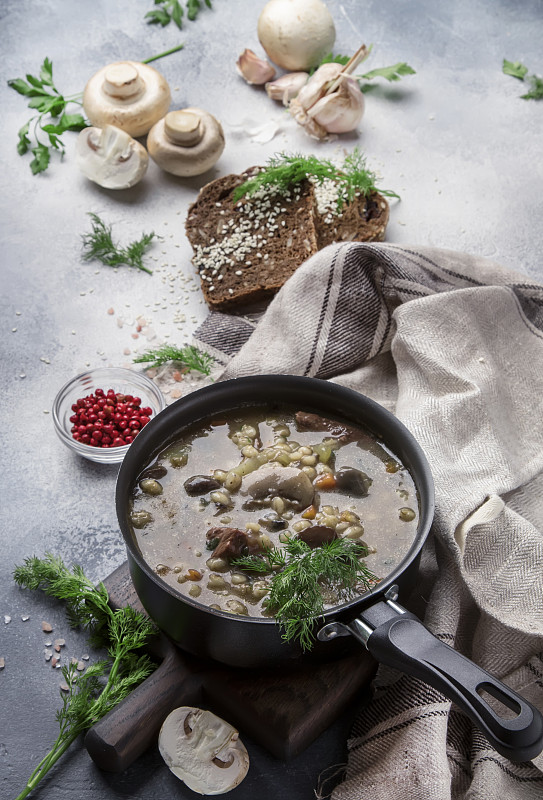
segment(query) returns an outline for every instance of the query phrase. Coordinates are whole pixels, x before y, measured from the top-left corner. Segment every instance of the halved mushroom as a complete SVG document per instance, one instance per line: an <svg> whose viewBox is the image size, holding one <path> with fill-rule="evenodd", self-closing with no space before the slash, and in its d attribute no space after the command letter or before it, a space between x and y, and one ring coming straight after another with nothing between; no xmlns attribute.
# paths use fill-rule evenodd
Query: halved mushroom
<svg viewBox="0 0 543 800"><path fill-rule="evenodd" d="M225 144L222 126L214 116L200 108L191 107L170 112L153 126L148 135L147 146L150 156L163 170L177 176L186 177L200 175L207 171L216 163L223 151Z"/></svg>
<svg viewBox="0 0 543 800"><path fill-rule="evenodd" d="M302 510L311 505L314 495L314 488L306 473L294 467L285 467L267 466L259 469L245 478L240 493L241 497L250 495L253 500L261 500L278 496L290 500L297 510Z"/></svg>
<svg viewBox="0 0 543 800"><path fill-rule="evenodd" d="M147 170L149 159L147 152L144 147L127 133L111 125L107 125L103 128L89 127L82 130L79 134L76 147L77 163L84 175L92 181L105 188L112 189L124 189L132 187L142 179Z"/></svg>
<svg viewBox="0 0 543 800"><path fill-rule="evenodd" d="M249 768L249 758L246 748L239 739L238 731L227 722L208 711L192 707L180 707L171 712L163 723L159 736L159 750L170 770L192 790L203 795L215 795L225 793L236 787L245 777Z"/></svg>
<svg viewBox="0 0 543 800"><path fill-rule="evenodd" d="M107 65L100 70L87 82L83 95L83 107L89 120L94 126L101 127L107 124L116 126L132 136L137 137L145 135L156 121L162 118L167 112L171 102L171 93L167 81L157 70L143 63L128 61L122 61Z"/></svg>

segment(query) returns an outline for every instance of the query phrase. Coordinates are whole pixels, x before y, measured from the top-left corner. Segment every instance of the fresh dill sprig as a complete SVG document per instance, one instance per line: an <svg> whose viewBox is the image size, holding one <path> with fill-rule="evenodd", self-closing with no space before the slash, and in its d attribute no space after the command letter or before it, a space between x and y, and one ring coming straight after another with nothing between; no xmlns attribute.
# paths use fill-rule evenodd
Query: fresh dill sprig
<svg viewBox="0 0 543 800"><path fill-rule="evenodd" d="M528 75L528 68L520 62L512 62L504 59L502 65L502 72L507 75L514 77L530 84L530 90L519 97L522 99L531 99L538 100L543 99L543 79L535 74Z"/></svg>
<svg viewBox="0 0 543 800"><path fill-rule="evenodd" d="M283 640L298 642L304 651L311 650L314 641L315 622L325 611L323 590L329 589L335 592L341 600L345 601L366 590L377 581L377 577L370 571L362 557L367 554L366 549L358 543L345 539L339 538L313 549L300 539L291 538L282 548L273 547L260 556L249 556L232 561L235 566L250 572L265 573L273 572L270 592L265 606L275 617L283 629Z"/></svg>
<svg viewBox="0 0 543 800"><path fill-rule="evenodd" d="M89 728L120 702L155 669L148 656L139 651L156 632L154 625L145 615L129 607L114 610L109 606L107 590L102 583L95 587L78 565L69 570L60 558L47 553L44 558L30 557L13 571L17 585L34 590L42 589L46 594L65 601L68 619L71 625L84 627L91 634L94 645L107 646L109 657L90 665L82 675L73 663L61 669L68 690L62 697L62 707L56 714L60 732L51 749L36 767L16 800L27 797L80 734Z"/></svg>
<svg viewBox="0 0 543 800"><path fill-rule="evenodd" d="M210 374L212 365L214 361L213 357L209 354L200 350L191 344L180 348L170 345L165 344L157 348L149 350L144 353L139 355L134 358L134 363L148 363L149 367L158 367L169 362L179 362L189 371L197 371L202 373L207 376Z"/></svg>
<svg viewBox="0 0 543 800"><path fill-rule="evenodd" d="M152 271L143 264L143 256L156 235L154 232L143 234L141 238L123 248L115 243L112 236L112 227L103 222L97 214L89 213L92 223L92 232L82 235L83 249L83 260L88 261L95 259L108 266L116 267L122 265L138 268L152 275Z"/></svg>
<svg viewBox="0 0 543 800"><path fill-rule="evenodd" d="M233 201L237 202L246 195L250 197L266 186L276 187L278 192L284 192L293 185L308 179L321 183L328 180L334 181L338 186L338 211L345 202L352 202L357 193L367 196L376 190L386 196L400 198L394 191L377 189L376 185L377 181L376 175L367 167L365 157L357 147L352 153L346 156L341 169L330 160L318 158L312 155L279 153L269 159L266 167L253 177L236 188L233 193Z"/></svg>

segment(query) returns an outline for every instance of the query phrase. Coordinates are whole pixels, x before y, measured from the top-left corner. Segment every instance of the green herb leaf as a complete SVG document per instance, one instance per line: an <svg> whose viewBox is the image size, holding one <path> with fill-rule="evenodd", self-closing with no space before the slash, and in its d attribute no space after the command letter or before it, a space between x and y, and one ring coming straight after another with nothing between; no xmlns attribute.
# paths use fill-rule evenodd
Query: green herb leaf
<svg viewBox="0 0 543 800"><path fill-rule="evenodd" d="M89 213L92 223L92 232L82 236L83 248L83 260L88 261L95 259L108 266L115 267L125 265L143 270L149 274L153 272L143 264L143 256L156 236L154 232L143 234L141 238L123 248L115 243L112 236L112 228L104 223L96 213Z"/></svg>
<svg viewBox="0 0 543 800"><path fill-rule="evenodd" d="M155 8L148 12L145 16L149 24L159 24L164 27L172 21L181 30L184 12L180 0L154 0L155 4ZM202 7L201 0L186 0L186 4L187 18L191 21L195 21ZM205 0L205 4L208 8L212 8L211 0Z"/></svg>
<svg viewBox="0 0 543 800"><path fill-rule="evenodd" d="M18 135L19 139L18 143L17 148L19 155L24 155L28 150L30 146L31 142L28 136L29 126L29 121L18 131Z"/></svg>
<svg viewBox="0 0 543 800"><path fill-rule="evenodd" d="M39 142L36 147L32 148L32 153L34 157L30 163L31 170L34 175L44 171L48 168L50 161L50 155L49 148Z"/></svg>
<svg viewBox="0 0 543 800"><path fill-rule="evenodd" d="M273 613L283 630L283 638L287 641L298 641L303 650L311 650L314 641L316 620L322 616L325 610L323 590L330 589L336 594L341 602L345 601L369 589L378 579L368 568L363 558L368 552L363 546L350 540L339 538L313 549L300 539L291 538L282 548L271 548L261 557L253 556L236 559L232 562L236 567L252 572L273 573L270 581L271 587L265 607Z"/></svg>
<svg viewBox="0 0 543 800"><path fill-rule="evenodd" d="M12 79L7 81L9 87L13 89L20 94L24 96L28 96L32 94L36 94L35 90L33 90L31 86L22 79Z"/></svg>
<svg viewBox="0 0 543 800"><path fill-rule="evenodd" d="M528 68L518 61L517 62L513 62L503 59L502 70L504 74L523 80L528 72Z"/></svg>
<svg viewBox="0 0 543 800"><path fill-rule="evenodd" d="M538 100L543 99L543 80L536 75L532 75L528 79L531 85L530 91L525 94L521 95L521 99L529 99Z"/></svg>
<svg viewBox="0 0 543 800"><path fill-rule="evenodd" d="M528 68L520 62L512 62L504 59L502 66L503 73L529 83L530 87L529 91L519 97L522 99L531 100L538 100L543 99L543 79L534 74L528 76Z"/></svg>
<svg viewBox="0 0 543 800"><path fill-rule="evenodd" d="M145 19L147 19L149 24L158 24L164 27L170 23L171 17L167 10L163 8L158 8L150 11L145 15Z"/></svg>
<svg viewBox="0 0 543 800"><path fill-rule="evenodd" d="M51 60L47 56L44 60L40 70L40 78L43 84L53 87L53 65Z"/></svg>
<svg viewBox="0 0 543 800"><path fill-rule="evenodd" d="M188 371L197 371L209 376L214 361L213 357L207 353L198 349L194 345L189 345L179 348L169 345L163 345L161 347L147 351L143 354L138 355L134 359L134 363L147 363L149 367L158 367L169 362L178 362L184 366Z"/></svg>
<svg viewBox="0 0 543 800"><path fill-rule="evenodd" d="M156 632L149 618L131 608L111 609L107 592L103 584L94 586L79 566L68 569L60 558L48 554L42 559L35 557L29 558L14 570L14 578L19 586L33 590L42 590L48 595L65 602L70 625L84 627L92 634L94 642L108 648L110 660L101 660L88 666L84 674L79 674L76 665L63 666L62 671L68 690L62 697L62 708L55 714L59 725L59 734L49 753L40 761L17 800L21 800L32 791L80 734L89 728L122 700L153 671L154 665L148 657L138 652Z"/></svg>
<svg viewBox="0 0 543 800"><path fill-rule="evenodd" d="M400 80L402 76L407 75L416 74L415 70L405 62L400 62L394 65L386 67L378 68L357 77L364 80L372 80L377 77L381 77L391 82Z"/></svg>

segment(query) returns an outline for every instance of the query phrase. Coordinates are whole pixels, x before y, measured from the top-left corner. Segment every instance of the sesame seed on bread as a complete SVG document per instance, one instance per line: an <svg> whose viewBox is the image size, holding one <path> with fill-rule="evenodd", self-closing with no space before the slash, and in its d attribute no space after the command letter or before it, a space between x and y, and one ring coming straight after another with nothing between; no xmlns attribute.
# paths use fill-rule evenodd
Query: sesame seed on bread
<svg viewBox="0 0 543 800"><path fill-rule="evenodd" d="M375 191L368 198L356 197L337 212L337 194L332 183L317 185L308 180L292 185L284 194L268 185L234 203L233 197L234 189L256 174L260 168L254 167L239 175L228 175L217 179L204 186L194 203L189 207L185 228L187 237L194 251L193 262L199 274L204 298L209 307L216 310L228 311L256 304L271 298L302 263L324 246L337 241L379 241L383 239L388 218L388 202Z"/></svg>

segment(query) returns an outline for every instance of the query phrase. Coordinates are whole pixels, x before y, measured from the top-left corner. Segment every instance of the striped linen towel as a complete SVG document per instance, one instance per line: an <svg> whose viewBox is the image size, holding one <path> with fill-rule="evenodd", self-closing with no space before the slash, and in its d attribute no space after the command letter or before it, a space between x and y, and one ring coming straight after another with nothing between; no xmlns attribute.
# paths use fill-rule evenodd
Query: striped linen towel
<svg viewBox="0 0 543 800"><path fill-rule="evenodd" d="M436 518L423 556L418 590L404 602L438 637L504 681L543 712L543 285L480 257L432 248L351 243L329 246L305 262L286 283L258 320L215 313L209 316L194 338L225 364L221 379L268 373L307 375L329 380L361 392L390 409L410 430L427 454L436 484ZM361 711L348 742L348 758L343 777L332 793L332 800L528 800L543 797L543 755L523 764L513 763L495 752L471 722L436 690L384 666L378 670L370 703Z"/></svg>

